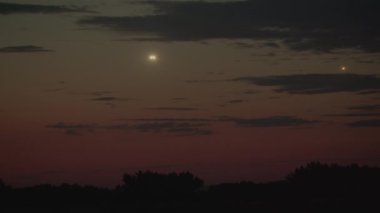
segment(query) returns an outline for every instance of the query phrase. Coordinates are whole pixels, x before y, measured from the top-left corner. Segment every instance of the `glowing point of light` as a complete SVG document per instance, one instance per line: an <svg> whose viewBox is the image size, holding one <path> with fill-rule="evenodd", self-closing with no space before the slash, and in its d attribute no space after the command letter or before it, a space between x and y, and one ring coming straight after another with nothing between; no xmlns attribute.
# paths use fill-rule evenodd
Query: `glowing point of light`
<svg viewBox="0 0 380 213"><path fill-rule="evenodd" d="M340 70L341 68L341 71L347 71L347 67L345 66L341 66Z"/></svg>
<svg viewBox="0 0 380 213"><path fill-rule="evenodd" d="M148 56L148 60L152 62L159 60L158 59L157 55L153 54L151 54Z"/></svg>

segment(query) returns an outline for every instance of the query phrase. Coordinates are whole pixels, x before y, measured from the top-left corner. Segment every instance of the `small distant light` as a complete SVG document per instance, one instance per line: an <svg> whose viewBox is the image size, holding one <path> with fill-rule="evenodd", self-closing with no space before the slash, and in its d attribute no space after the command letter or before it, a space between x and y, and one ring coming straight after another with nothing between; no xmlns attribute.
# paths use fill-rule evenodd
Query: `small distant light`
<svg viewBox="0 0 380 213"><path fill-rule="evenodd" d="M341 68L341 71L347 71L347 67L345 66L341 66L340 70Z"/></svg>
<svg viewBox="0 0 380 213"><path fill-rule="evenodd" d="M156 56L158 55L152 54L148 56L148 60L152 62L157 61L158 57Z"/></svg>

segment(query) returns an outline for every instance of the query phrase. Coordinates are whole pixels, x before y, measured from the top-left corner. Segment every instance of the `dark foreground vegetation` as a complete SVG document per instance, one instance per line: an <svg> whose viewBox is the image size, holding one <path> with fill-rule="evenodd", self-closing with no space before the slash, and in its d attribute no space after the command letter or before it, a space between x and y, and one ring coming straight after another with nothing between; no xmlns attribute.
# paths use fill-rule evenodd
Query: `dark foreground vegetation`
<svg viewBox="0 0 380 213"><path fill-rule="evenodd" d="M229 212L233 213L248 212L264 213L269 212L332 212L336 213L355 212L380 212L380 168L363 167L355 165L347 166L330 165L318 163L311 163L306 166L298 168L283 181L264 183L254 183L250 182L230 183L208 186L203 186L203 181L189 173L182 173L160 174L152 172L139 172L133 175L123 175L123 184L111 190L89 186L70 185L66 184L59 186L45 185L23 188L13 188L0 181L0 212L6 213L11 212L37 212L41 213L48 212L88 212L92 213L103 212L179 212L183 213L210 212Z"/></svg>

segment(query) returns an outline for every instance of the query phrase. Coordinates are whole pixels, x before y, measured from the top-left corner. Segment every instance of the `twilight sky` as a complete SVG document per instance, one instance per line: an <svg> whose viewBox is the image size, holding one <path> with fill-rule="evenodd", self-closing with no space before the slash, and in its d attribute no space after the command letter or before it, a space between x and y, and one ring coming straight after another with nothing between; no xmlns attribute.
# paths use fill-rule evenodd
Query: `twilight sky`
<svg viewBox="0 0 380 213"><path fill-rule="evenodd" d="M380 2L376 0L321 0L315 1L293 0L202 1L57 0L10 0L0 2L0 176L5 182L18 186L46 183L60 183L64 182L113 186L121 182L121 175L126 172L132 173L139 170L150 170L162 172L189 171L202 178L208 183L245 180L266 181L281 179L294 168L311 161L346 164L353 163L380 166L380 27ZM148 60L154 54L158 60Z"/></svg>

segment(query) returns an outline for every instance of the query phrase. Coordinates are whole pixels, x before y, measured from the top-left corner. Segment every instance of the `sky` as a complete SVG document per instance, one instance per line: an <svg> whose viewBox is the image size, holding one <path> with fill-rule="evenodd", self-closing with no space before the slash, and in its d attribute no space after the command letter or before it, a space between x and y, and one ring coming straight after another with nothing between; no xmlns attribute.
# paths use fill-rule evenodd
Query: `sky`
<svg viewBox="0 0 380 213"><path fill-rule="evenodd" d="M9 0L0 2L0 176L5 182L17 186L26 186L44 183L59 184L64 182L108 186L114 186L121 183L122 174L148 170L160 172L189 171L205 180L207 184L247 180L258 182L282 179L295 168L312 161L332 163L380 166L380 27L380 2L376 0L323 0L315 1L291 0L201 1L57 0Z"/></svg>

